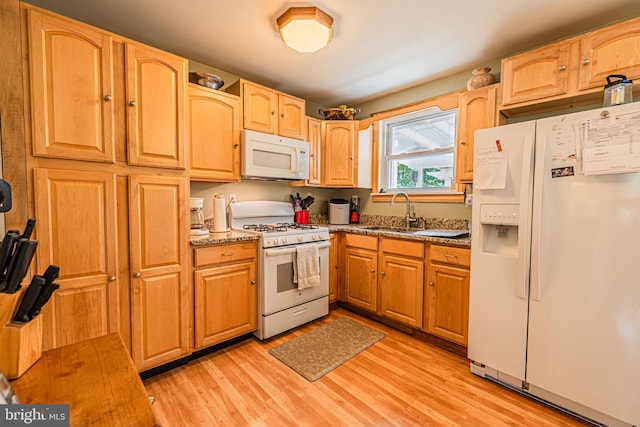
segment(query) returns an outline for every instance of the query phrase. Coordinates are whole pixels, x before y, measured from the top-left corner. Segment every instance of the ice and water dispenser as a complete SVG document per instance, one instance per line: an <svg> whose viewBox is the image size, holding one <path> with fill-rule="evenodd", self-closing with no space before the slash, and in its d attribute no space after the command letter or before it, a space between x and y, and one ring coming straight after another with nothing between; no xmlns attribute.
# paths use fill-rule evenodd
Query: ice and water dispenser
<svg viewBox="0 0 640 427"><path fill-rule="evenodd" d="M482 204L479 206L480 214L479 221L482 229L473 237L480 239L480 247L483 252L504 255L510 255L517 256L518 248L518 229L520 213L520 205L516 204Z"/></svg>

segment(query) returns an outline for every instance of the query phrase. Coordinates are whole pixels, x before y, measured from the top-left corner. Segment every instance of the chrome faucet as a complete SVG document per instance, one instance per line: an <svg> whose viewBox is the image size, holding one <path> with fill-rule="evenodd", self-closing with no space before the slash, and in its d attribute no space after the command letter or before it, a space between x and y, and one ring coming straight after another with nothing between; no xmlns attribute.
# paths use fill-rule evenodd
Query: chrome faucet
<svg viewBox="0 0 640 427"><path fill-rule="evenodd" d="M394 205L395 199L398 195L402 195L405 197L406 201L406 228L410 228L411 223L417 221L417 220L418 219L411 215L410 208L410 198L408 194L404 192L397 192L392 196L391 201L391 205Z"/></svg>

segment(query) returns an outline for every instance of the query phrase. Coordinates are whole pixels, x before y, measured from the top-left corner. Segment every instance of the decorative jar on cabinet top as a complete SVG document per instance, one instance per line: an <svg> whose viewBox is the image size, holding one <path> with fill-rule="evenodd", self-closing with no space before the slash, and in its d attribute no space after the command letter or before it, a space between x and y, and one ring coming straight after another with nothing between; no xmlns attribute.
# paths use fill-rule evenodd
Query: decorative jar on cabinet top
<svg viewBox="0 0 640 427"><path fill-rule="evenodd" d="M491 67L481 67L472 71L472 76L467 82L467 89L470 90L476 89L493 84L495 81L495 77L488 72L491 71Z"/></svg>

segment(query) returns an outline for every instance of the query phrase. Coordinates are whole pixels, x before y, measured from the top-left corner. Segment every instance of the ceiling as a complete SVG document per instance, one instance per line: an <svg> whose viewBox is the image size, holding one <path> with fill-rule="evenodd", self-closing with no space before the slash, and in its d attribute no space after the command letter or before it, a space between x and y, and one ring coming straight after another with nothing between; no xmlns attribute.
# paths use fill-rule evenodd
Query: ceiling
<svg viewBox="0 0 640 427"><path fill-rule="evenodd" d="M640 0L464 0L452 1L412 0L324 0L299 2L282 0L94 0L28 0L28 2L219 69L325 106L355 105L401 90L484 65L489 61L615 21L640 16ZM286 47L280 39L275 22L279 15L292 5L301 6L316 5L334 18L333 40L327 47L315 53L300 54Z"/></svg>

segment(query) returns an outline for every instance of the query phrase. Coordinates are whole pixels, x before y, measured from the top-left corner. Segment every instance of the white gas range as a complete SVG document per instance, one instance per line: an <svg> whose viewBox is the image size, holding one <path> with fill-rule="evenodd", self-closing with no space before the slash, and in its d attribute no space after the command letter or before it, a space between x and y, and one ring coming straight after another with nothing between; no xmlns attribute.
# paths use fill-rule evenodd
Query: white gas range
<svg viewBox="0 0 640 427"><path fill-rule="evenodd" d="M328 228L320 226L294 223L294 211L292 205L286 202L260 201L230 203L229 208L229 223L232 228L260 235L258 255L258 326L255 335L260 339L265 339L328 314L328 287L329 265L328 256L330 243ZM294 281L294 266L299 248L312 246L317 248L320 284L300 289Z"/></svg>

